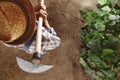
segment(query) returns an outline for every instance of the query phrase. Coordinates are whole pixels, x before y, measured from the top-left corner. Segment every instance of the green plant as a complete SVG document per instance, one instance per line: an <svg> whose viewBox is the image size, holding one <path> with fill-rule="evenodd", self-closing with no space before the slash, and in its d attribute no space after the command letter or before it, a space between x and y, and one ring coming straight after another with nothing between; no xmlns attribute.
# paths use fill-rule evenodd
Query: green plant
<svg viewBox="0 0 120 80"><path fill-rule="evenodd" d="M118 76L117 73L120 69L120 55L119 51L120 33L120 7L117 3L118 0L98 0L98 4L97 5L98 9L93 9L81 10L80 13L82 15L85 22L85 26L80 30L80 37L82 50L80 53L80 62L83 66L85 68L85 72L86 72L93 78L97 80L113 80Z"/></svg>

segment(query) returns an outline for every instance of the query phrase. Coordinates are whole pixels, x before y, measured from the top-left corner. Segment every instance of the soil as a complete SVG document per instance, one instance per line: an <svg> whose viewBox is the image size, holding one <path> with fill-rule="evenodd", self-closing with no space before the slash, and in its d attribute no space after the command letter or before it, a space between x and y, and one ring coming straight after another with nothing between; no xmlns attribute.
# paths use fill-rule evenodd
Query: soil
<svg viewBox="0 0 120 80"><path fill-rule="evenodd" d="M81 18L79 12L80 9L89 8L95 8L96 4L96 0L47 0L44 2L46 2L48 14L48 18L51 25L52 26L54 27L58 35L61 39L61 45L57 48L53 50L48 52L43 56L43 60L42 63L45 64L50 64L54 65L54 68L46 72L38 74L31 74L21 71L16 62L16 56L22 57L23 58L27 60L30 60L32 55L29 55L24 52L24 51L13 48L9 48L1 44L0 45L0 80L92 80L84 71L84 70L80 64L79 65L79 60L78 56L80 52L81 48L80 49L79 31L82 26L83 28L84 23L83 23ZM37 4L39 0L31 0L31 1L34 7Z"/></svg>

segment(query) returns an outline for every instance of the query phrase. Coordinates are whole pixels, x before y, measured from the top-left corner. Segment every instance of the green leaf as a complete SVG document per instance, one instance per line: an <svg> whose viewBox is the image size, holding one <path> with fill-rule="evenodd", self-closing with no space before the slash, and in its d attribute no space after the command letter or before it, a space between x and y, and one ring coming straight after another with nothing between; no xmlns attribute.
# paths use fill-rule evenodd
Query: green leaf
<svg viewBox="0 0 120 80"><path fill-rule="evenodd" d="M120 6L117 4L115 4L114 7L116 10L120 10Z"/></svg>
<svg viewBox="0 0 120 80"><path fill-rule="evenodd" d="M93 33L94 37L93 38L95 41L95 39L99 39L100 40L105 38L103 33L99 33L95 31Z"/></svg>
<svg viewBox="0 0 120 80"><path fill-rule="evenodd" d="M87 58L87 61L90 67L92 68L96 68L97 67L94 61L93 63L90 59L91 58Z"/></svg>
<svg viewBox="0 0 120 80"><path fill-rule="evenodd" d="M85 57L86 51L86 50L87 49L83 48L79 56L81 57Z"/></svg>
<svg viewBox="0 0 120 80"><path fill-rule="evenodd" d="M112 61L114 60L111 58L116 58L116 56L113 50L111 49L103 49L103 54L102 52L101 57L103 60L108 62L109 60L109 64L111 60Z"/></svg>
<svg viewBox="0 0 120 80"><path fill-rule="evenodd" d="M81 57L79 61L82 65L83 67L87 67L87 65L83 58Z"/></svg>
<svg viewBox="0 0 120 80"><path fill-rule="evenodd" d="M109 20L114 20L112 21L120 19L120 15L111 15L113 14L109 15Z"/></svg>
<svg viewBox="0 0 120 80"><path fill-rule="evenodd" d="M109 67L108 64L107 66L105 62L104 62L98 57L94 55L90 55L88 58L90 61L89 62L94 62L96 66L96 68L101 68L99 69L104 68L105 69ZM88 63L90 64L92 63Z"/></svg>
<svg viewBox="0 0 120 80"><path fill-rule="evenodd" d="M120 60L117 65L120 67Z"/></svg>
<svg viewBox="0 0 120 80"><path fill-rule="evenodd" d="M109 39L111 42L118 42L120 40L118 38L114 36L110 36Z"/></svg>
<svg viewBox="0 0 120 80"><path fill-rule="evenodd" d="M102 80L96 73L96 72L89 67L86 67L85 70L85 72L91 76L93 78L97 80Z"/></svg>
<svg viewBox="0 0 120 80"><path fill-rule="evenodd" d="M101 70L100 70L105 76L109 78L113 78L114 80L115 76L115 73L111 71L107 70L109 71Z"/></svg>
<svg viewBox="0 0 120 80"><path fill-rule="evenodd" d="M102 8L103 11L110 12L111 10L112 9L107 6L106 6Z"/></svg>
<svg viewBox="0 0 120 80"><path fill-rule="evenodd" d="M95 24L96 29L100 31L104 31L105 30L105 26L104 23L99 22Z"/></svg>
<svg viewBox="0 0 120 80"><path fill-rule="evenodd" d="M96 52L100 52L101 51L101 47L100 42L102 42L98 39L94 40L92 40L88 42L87 47L91 49L92 51Z"/></svg>
<svg viewBox="0 0 120 80"><path fill-rule="evenodd" d="M97 71L96 74L101 77L103 77L101 78L105 77L103 73L99 71Z"/></svg>
<svg viewBox="0 0 120 80"><path fill-rule="evenodd" d="M118 43L119 39L116 37L108 35L108 39L104 40L103 43L103 48L109 48L114 50L118 49Z"/></svg>
<svg viewBox="0 0 120 80"><path fill-rule="evenodd" d="M115 52L111 49L103 49L103 55L105 56L107 54L113 54Z"/></svg>

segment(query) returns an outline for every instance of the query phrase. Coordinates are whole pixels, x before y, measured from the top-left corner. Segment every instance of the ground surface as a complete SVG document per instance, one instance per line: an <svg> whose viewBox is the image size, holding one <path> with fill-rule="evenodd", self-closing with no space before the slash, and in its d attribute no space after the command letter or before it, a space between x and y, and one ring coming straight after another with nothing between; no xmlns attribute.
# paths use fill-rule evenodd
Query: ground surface
<svg viewBox="0 0 120 80"><path fill-rule="evenodd" d="M58 48L54 50L49 52L43 56L43 62L41 63L47 64L51 64L55 66L54 68L44 73L40 74L29 74L22 71L21 71L16 63L16 56L17 56L30 60L31 56L31 55L26 54L25 52L17 49L12 48L8 48L1 44L0 45L0 80L91 80L88 75L84 73L84 71L79 63L78 56L80 49L80 44L78 32L80 28L83 24L80 19L79 10L88 7L95 7L96 1L94 0L46 0L47 7L49 16L48 18L50 22L51 26L53 26L61 39L61 44ZM37 0L31 0L34 6L37 2Z"/></svg>

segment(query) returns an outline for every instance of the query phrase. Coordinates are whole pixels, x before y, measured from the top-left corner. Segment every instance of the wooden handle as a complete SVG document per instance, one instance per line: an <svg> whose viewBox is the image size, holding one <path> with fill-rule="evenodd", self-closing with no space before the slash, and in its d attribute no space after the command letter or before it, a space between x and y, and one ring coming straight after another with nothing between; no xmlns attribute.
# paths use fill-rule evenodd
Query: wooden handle
<svg viewBox="0 0 120 80"><path fill-rule="evenodd" d="M36 43L36 52L41 53L41 49L42 39L42 29L43 21L42 17L39 17L38 26L37 30ZM41 3L44 4L44 0L41 0Z"/></svg>
<svg viewBox="0 0 120 80"><path fill-rule="evenodd" d="M44 0L41 0L41 3L44 4Z"/></svg>

